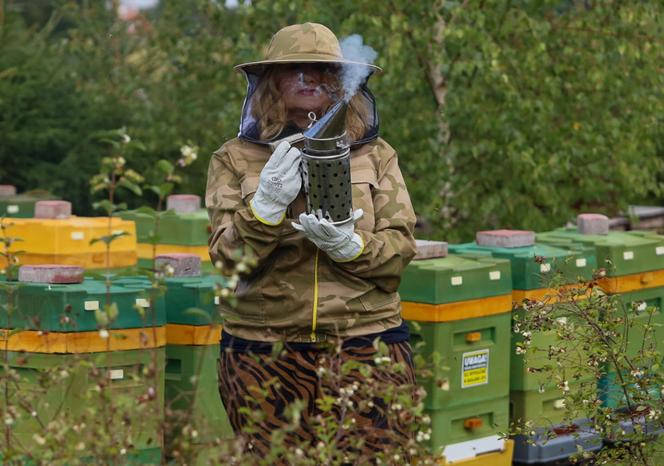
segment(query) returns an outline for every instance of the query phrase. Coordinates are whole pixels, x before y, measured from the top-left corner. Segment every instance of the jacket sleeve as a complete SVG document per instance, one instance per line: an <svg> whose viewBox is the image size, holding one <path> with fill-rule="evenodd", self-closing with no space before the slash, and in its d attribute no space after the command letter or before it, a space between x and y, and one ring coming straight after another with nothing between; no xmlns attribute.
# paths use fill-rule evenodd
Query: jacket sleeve
<svg viewBox="0 0 664 466"><path fill-rule="evenodd" d="M398 288L403 270L416 254L416 247L413 234L416 218L398 163L397 154L391 150L386 160L379 170L376 190L372 190L375 221L374 232L356 229L364 244L361 253L351 261L338 263L338 266L355 275L372 281L379 288L387 292L394 292Z"/></svg>
<svg viewBox="0 0 664 466"><path fill-rule="evenodd" d="M242 255L246 245L252 250L259 264L277 247L279 234L283 225L271 226L262 223L255 218L248 204L250 197L245 194L244 200L241 185L241 175L234 166L228 152L223 148L214 153L209 164L206 194L206 203L211 225L211 235L209 241L209 251L213 264L221 260L225 268L231 267Z"/></svg>

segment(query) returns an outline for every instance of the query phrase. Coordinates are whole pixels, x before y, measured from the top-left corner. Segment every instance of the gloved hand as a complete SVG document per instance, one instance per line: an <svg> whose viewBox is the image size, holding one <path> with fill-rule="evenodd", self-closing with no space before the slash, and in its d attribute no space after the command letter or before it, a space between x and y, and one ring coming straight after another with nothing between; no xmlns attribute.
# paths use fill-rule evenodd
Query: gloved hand
<svg viewBox="0 0 664 466"><path fill-rule="evenodd" d="M354 230L355 223L363 214L363 209L357 209L353 214L353 220L338 226L332 224L325 219L319 220L315 215L302 213L299 217L300 224L293 222L292 227L300 231L320 249L327 253L330 258L337 262L347 262L353 260L361 253L364 248L364 243L362 239Z"/></svg>
<svg viewBox="0 0 664 466"><path fill-rule="evenodd" d="M278 145L261 171L258 188L250 204L254 216L263 223L269 225L279 225L283 220L287 207L297 196L301 188L302 181L300 176L299 169L301 158L301 151L291 146L286 140Z"/></svg>

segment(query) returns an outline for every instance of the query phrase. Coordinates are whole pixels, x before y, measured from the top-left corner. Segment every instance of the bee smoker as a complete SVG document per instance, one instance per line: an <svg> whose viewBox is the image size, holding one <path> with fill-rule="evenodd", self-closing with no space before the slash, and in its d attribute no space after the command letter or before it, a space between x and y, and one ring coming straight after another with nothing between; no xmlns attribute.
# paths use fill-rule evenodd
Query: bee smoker
<svg viewBox="0 0 664 466"><path fill-rule="evenodd" d="M347 103L341 99L319 120L304 132L304 147L302 151L302 159L301 172L307 205L307 212L337 225L352 221L353 215L350 161L350 146L347 139L346 128L346 121Z"/></svg>

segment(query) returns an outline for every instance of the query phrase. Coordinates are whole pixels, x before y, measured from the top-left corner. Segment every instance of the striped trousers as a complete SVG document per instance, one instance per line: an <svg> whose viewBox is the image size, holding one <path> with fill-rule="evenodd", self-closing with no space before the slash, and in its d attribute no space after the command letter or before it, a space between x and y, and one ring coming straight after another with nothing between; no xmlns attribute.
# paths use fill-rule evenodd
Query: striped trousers
<svg viewBox="0 0 664 466"><path fill-rule="evenodd" d="M227 351L222 351L218 365L219 391L235 433L245 439L248 450L264 458L272 446L271 434L277 429L286 429L285 446L314 445L319 441L311 421L322 413L320 402L323 396L339 398L341 389L367 383L359 368L340 372L340 367L347 361L352 360L373 366L371 377L381 388L389 385L414 393L415 383L411 348L408 342L387 344L390 360L401 364L403 371L395 372L376 368L377 350L372 346L344 349L339 352L316 350L296 351L285 349L278 356ZM408 429L408 419L388 412L391 408L379 395L366 400L367 394L360 394L361 390L357 390L348 398L353 403L343 409L335 403L329 411L337 423L352 422L348 435L336 435L336 447L342 451L353 451L362 464L370 463L377 451L384 451L399 444L404 446L412 436ZM289 428L288 408L297 401L302 407L298 426ZM360 449L353 439L363 439Z"/></svg>

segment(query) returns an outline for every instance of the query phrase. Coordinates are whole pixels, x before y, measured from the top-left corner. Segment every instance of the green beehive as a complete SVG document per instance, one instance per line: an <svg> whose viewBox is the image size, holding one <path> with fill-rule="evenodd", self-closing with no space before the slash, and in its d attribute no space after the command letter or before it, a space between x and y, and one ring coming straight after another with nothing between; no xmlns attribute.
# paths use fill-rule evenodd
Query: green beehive
<svg viewBox="0 0 664 466"><path fill-rule="evenodd" d="M427 362L433 360L433 354L440 356L440 363L433 367L432 379L419 381L428 392L424 407L431 409L448 409L507 396L509 392L509 378L510 314L508 309L501 314L442 323L420 322L410 322L411 343L417 351L422 342L422 347L419 351ZM448 380L449 388L445 390L438 385L440 380Z"/></svg>
<svg viewBox="0 0 664 466"><path fill-rule="evenodd" d="M39 190L35 190L20 194L8 196L0 196L0 217L17 218L33 218L34 216L36 202L44 200L52 200L56 197L45 191Z"/></svg>
<svg viewBox="0 0 664 466"><path fill-rule="evenodd" d="M149 448L139 450L127 455L127 459L125 464L133 466L158 466L162 464L162 452L161 448Z"/></svg>
<svg viewBox="0 0 664 466"><path fill-rule="evenodd" d="M649 329L649 344L655 343L660 354L664 359L664 287L642 289L642 290L620 294L620 303L624 307L617 312L629 315L630 326L627 330L627 337L624 352L631 357L637 356L643 350L647 327ZM626 406L626 399L616 372L610 368L599 382L598 391L605 407L617 408ZM651 396L658 399L661 395L661 387L651 387Z"/></svg>
<svg viewBox="0 0 664 466"><path fill-rule="evenodd" d="M542 391L514 391L510 393L510 419L514 421L532 421L535 426L549 426L559 424L565 419L566 414L565 395L561 389L557 388L553 388Z"/></svg>
<svg viewBox="0 0 664 466"><path fill-rule="evenodd" d="M57 332L77 332L94 331L100 328L95 311L102 310L107 302L116 304L119 311L116 319L110 322L108 329L125 329L163 326L166 322L165 304L163 298L147 284L132 286L113 284L108 291L104 281L86 279L83 283L67 284L20 283L13 298L13 304L17 310L10 315L2 308L0 312L0 327ZM4 288L0 288L0 304L6 304L8 297L7 292ZM8 282L1 280L0 284Z"/></svg>
<svg viewBox="0 0 664 466"><path fill-rule="evenodd" d="M219 324L219 319L215 302L214 290L224 279L219 276L176 276L164 278L164 298L166 303L167 331L165 392L166 407L169 413L166 435L166 448L167 454L182 437L182 427L188 424L198 433L194 441L197 456L203 455L206 448L219 438L232 438L233 432L218 392L217 365L219 351L218 336L213 344L208 344L208 337L204 343L190 344L176 343L170 340L171 332L178 332L185 328L210 329L210 336L214 335L212 324ZM143 277L122 277L117 281L124 286L145 286L147 279Z"/></svg>
<svg viewBox="0 0 664 466"><path fill-rule="evenodd" d="M661 354L664 350L664 287L658 287L656 288L648 288L638 291L623 293L620 296L620 300L626 312L630 314L630 321L632 325L628 330L628 334L626 350L626 354L631 355L636 355L641 349L643 344L646 328L651 326L654 334L650 339L658 343L657 347ZM648 309L652 307L655 308L652 315Z"/></svg>
<svg viewBox="0 0 664 466"><path fill-rule="evenodd" d="M664 403L664 397L662 394L662 387L652 384L647 387L632 385L627 386L627 396L624 391L620 380L616 371L610 371L603 375L598 384L599 399L602 400L603 406L615 409L625 408L627 405L627 397L628 395L633 406L635 403L635 398L640 398L646 396L650 399Z"/></svg>
<svg viewBox="0 0 664 466"><path fill-rule="evenodd" d="M554 328L550 330L538 332L531 336L530 348L537 348L538 352L528 350L527 355L517 354L516 347L524 340L523 336L513 331L512 336L512 347L510 353L511 364L510 385L511 390L522 391L540 391L544 389L554 389L557 385L557 381L551 374L550 370L554 364L546 351L549 347L566 347L566 356L563 366L555 368L556 374L566 374L570 382L577 383L592 380L591 374L573 378L571 374L579 375L577 369L585 367L587 360L586 353L583 349L581 342L570 343L566 341L562 342L557 335L558 330ZM525 317L525 311L521 308L515 308L512 314L522 322ZM556 320L562 324L574 323L572 316L561 315Z"/></svg>
<svg viewBox="0 0 664 466"><path fill-rule="evenodd" d="M219 275L198 277L174 277L166 279L167 289L166 301L167 319L168 323L192 325L207 325L213 323L219 323L220 319L217 309L217 300L214 292L216 287L223 283L224 279ZM193 308L203 311L209 318L198 313L190 313L186 311Z"/></svg>
<svg viewBox="0 0 664 466"><path fill-rule="evenodd" d="M549 287L550 282L554 275L562 279L561 283L575 283L580 279L587 280L592 278L592 273L596 268L597 264L593 248L572 244L566 247L555 247L550 245L538 243L528 246L510 248L481 246L474 242L449 246L450 252L464 254L482 254L497 258L510 260L512 273L512 285L514 290L531 290Z"/></svg>
<svg viewBox="0 0 664 466"><path fill-rule="evenodd" d="M171 209L164 212L160 218L157 234L154 238L155 226L155 219L145 213L138 211L129 211L123 212L119 215L126 220L132 220L136 222L138 263L139 267L150 269L153 265L152 257L164 254L175 253L197 254L202 260L202 269L206 272L214 272L214 266L210 261L208 249L208 240L210 233L210 226L207 211L199 206L195 210L182 212ZM197 199L198 205L201 199Z"/></svg>
<svg viewBox="0 0 664 466"><path fill-rule="evenodd" d="M109 458L97 458L86 456L77 459L84 465L91 464L99 464L101 460L106 461L104 466L158 466L162 465L162 452L161 448L134 449L132 448L124 454L115 455L121 459L114 461ZM27 454L19 455L19 458L14 457L12 461L7 463L8 464L26 466L36 466L44 464L43 458L33 459L36 454L41 456L41 452L31 452L32 457ZM4 460L2 453L0 453L0 461ZM7 464L2 462L1 464Z"/></svg>
<svg viewBox="0 0 664 466"><path fill-rule="evenodd" d="M198 433L197 442L204 443L212 442L217 438L224 439L233 438L233 432L219 394L217 375L217 363L219 351L219 345L184 346L179 345L168 345L166 351L166 399L167 407L176 413L166 433L166 442L168 446L181 435L181 426L188 422Z"/></svg>
<svg viewBox="0 0 664 466"><path fill-rule="evenodd" d="M443 446L486 437L506 431L509 425L508 414L509 409L508 398L504 397L481 401L445 410L426 410L430 417L432 430L430 444L435 451Z"/></svg>
<svg viewBox="0 0 664 466"><path fill-rule="evenodd" d="M435 448L491 435L507 425L508 408L511 289L511 274L509 261L473 255L451 255L446 257L414 261L405 270L399 291L402 298L402 314L409 323L412 343L416 352L420 353L427 363L433 363L432 378L417 381L428 391L425 407L432 420L431 446ZM464 426L466 419L470 424Z"/></svg>
<svg viewBox="0 0 664 466"><path fill-rule="evenodd" d="M449 246L450 251L488 255L492 257L507 259L511 261L515 304L513 316L521 322L525 316L525 310L518 305L524 295L528 297L528 292L552 293L548 291L550 287L577 283L581 280L589 280L597 266L593 248L573 243L559 247L534 242L535 232L507 230L497 230L478 233L478 242ZM580 389L579 383L592 382L591 374L577 378L571 376L577 374L579 367L585 367L586 358L580 345L569 345L560 341L556 329L536 333L531 336L531 347L540 351L528 351L527 358L516 351L518 345L524 338L519 332L512 333L510 354L510 396L513 419L523 419L538 422L561 421L565 413L564 405L559 400L561 392L551 371L567 375L572 391ZM566 357L569 367L555 368L545 349L565 345L567 350ZM567 323L571 317L565 314L562 308L558 308L558 321ZM556 409L549 405L552 398L555 402Z"/></svg>
<svg viewBox="0 0 664 466"><path fill-rule="evenodd" d="M14 445L19 446L35 456L39 448L32 436L43 432L43 426L54 420L64 421L67 425L90 424L104 415L111 416L112 432L120 441L130 443L138 450L135 454L161 448L163 442L160 433L164 402L164 376L165 348L158 348L77 355L69 354L45 354L18 352L2 352L2 357L7 359L8 366L19 378L17 382L7 385L7 404L15 406L28 407L37 415L17 417L10 430ZM142 410L137 414L134 407L139 405L139 397L145 397L150 393L154 394L142 401ZM91 406L99 411L92 417L88 410ZM98 388L101 379L104 383L103 394Z"/></svg>
<svg viewBox="0 0 664 466"><path fill-rule="evenodd" d="M607 276L620 276L658 270L664 270L664 237L651 232L642 232L632 231L628 232L614 231L604 235L590 234L583 234L574 227L568 227L537 234L537 240L546 243L558 246L579 244L595 248L598 267L605 269Z"/></svg>
<svg viewBox="0 0 664 466"><path fill-rule="evenodd" d="M198 433L197 445L209 444L218 438L232 438L233 432L219 395L217 375L219 344L182 345L169 343L167 347L166 398L168 406L177 413L184 413L188 415L185 420L180 420L174 415L172 428L167 432L167 446L178 438L180 425L184 421L189 422ZM219 323L219 318L215 302L214 289L223 279L218 276L207 276L203 277L172 277L166 279L167 289L166 294L168 323L206 328L210 323ZM193 308L204 314L187 312Z"/></svg>
<svg viewBox="0 0 664 466"><path fill-rule="evenodd" d="M537 235L538 240L556 245L576 243L594 247L597 257L598 267L604 269L606 277L600 281L600 286L610 293L620 294L620 298L630 322L625 353L630 357L637 355L642 346L646 324L652 325L655 332L654 341L658 342L658 349L661 353L664 349L664 314L661 307L664 294L664 237L651 232L629 231L631 232L608 231L608 220L605 228L598 233L585 231L581 222L583 216L579 216L579 228L570 227L559 229ZM599 383L600 396L606 406L619 407L625 403L622 397L614 395L621 390L615 385L616 375L610 369ZM647 306L656 306L657 310L651 317L647 312L643 312Z"/></svg>
<svg viewBox="0 0 664 466"><path fill-rule="evenodd" d="M177 213L171 210L160 218L158 236L158 244L165 244L187 246L206 246L210 233L208 213L205 209L200 209L195 212L187 213ZM155 227L155 220L149 215L141 212L133 211L126 211L119 214L120 217L126 220L132 220L136 222L137 242L142 243L151 243L153 234Z"/></svg>
<svg viewBox="0 0 664 466"><path fill-rule="evenodd" d="M432 304L439 304L457 302L507 294L511 294L511 275L509 261L487 257L468 255L450 255L443 258L413 261L406 268L402 276L399 293L403 301Z"/></svg>
<svg viewBox="0 0 664 466"><path fill-rule="evenodd" d="M517 354L517 345L525 339L521 334L513 332L512 336L510 384L511 420L520 419L534 421L536 426L544 426L563 421L566 413L559 377L567 381L568 395L579 393L583 390L596 391L596 383L592 373L587 368L587 353L581 342L560 340L557 335L558 329L538 332L531 336L531 342L525 354ZM560 366L548 356L548 348L565 348L565 355ZM574 317L563 315L556 320L567 325L573 322ZM513 311L522 321L525 316L525 311L520 308ZM568 326L566 331L571 331Z"/></svg>
<svg viewBox="0 0 664 466"><path fill-rule="evenodd" d="M166 286L164 297L167 323L172 324L195 325L199 326L219 323L220 319L217 310L217 300L214 292L216 287L223 284L225 279L218 275L208 275L193 277L168 277L163 280ZM113 282L125 287L149 287L149 280L144 277L121 277Z"/></svg>
<svg viewBox="0 0 664 466"><path fill-rule="evenodd" d="M591 279L596 266L596 261L593 249L582 245L570 244L564 247L556 247L544 244L535 243L518 247L481 246L474 242L458 245L449 245L450 251L456 252L482 254L510 260L512 268L513 289L521 291L545 289L549 287L555 275L557 284L568 284ZM527 365L523 355L516 354L516 345L524 339L517 333L512 335L511 355L510 390L540 390L544 387L550 389L556 386L549 374L529 371L528 367L537 369L551 364L546 355L540 352L529 357ZM532 335L532 347L547 348L552 345L561 345L554 329ZM521 321L525 317L524 310L518 306L513 312ZM579 352L578 364L586 359ZM561 315L559 319L567 320L569 316ZM569 359L576 359L570 354Z"/></svg>

